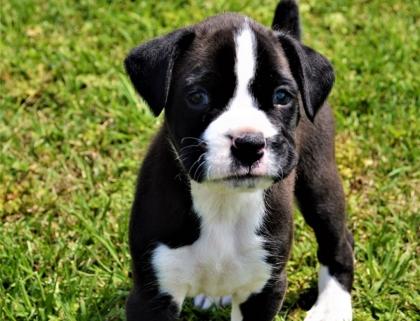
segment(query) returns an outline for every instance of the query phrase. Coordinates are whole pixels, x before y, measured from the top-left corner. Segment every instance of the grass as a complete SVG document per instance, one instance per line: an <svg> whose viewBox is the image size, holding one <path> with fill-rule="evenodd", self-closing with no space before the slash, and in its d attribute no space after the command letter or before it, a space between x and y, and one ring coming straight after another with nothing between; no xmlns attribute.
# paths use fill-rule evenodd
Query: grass
<svg viewBox="0 0 420 321"><path fill-rule="evenodd" d="M237 0L194 1L190 0L158 1L77 1L3 0L1 4L0 81L0 320L119 320L124 318L124 301L131 286L129 277L130 265L127 242L127 224L137 169L151 137L161 120L153 118L145 106L136 96L123 72L122 61L127 51L142 41L223 11L240 11L267 25L271 22L275 1ZM346 192L349 224L356 237L356 276L353 294L355 320L419 320L420 311L419 238L420 123L419 102L420 90L419 9L417 1L377 0L301 0L305 42L331 58L337 72L337 81L330 99L337 117L337 157ZM299 306L299 295L316 282L315 244L313 234L297 213L294 252L288 265L289 287L285 304L278 320L302 320L304 312ZM183 320L205 320L209 314L201 315L186 306ZM212 311L212 320L227 320L228 311Z"/></svg>

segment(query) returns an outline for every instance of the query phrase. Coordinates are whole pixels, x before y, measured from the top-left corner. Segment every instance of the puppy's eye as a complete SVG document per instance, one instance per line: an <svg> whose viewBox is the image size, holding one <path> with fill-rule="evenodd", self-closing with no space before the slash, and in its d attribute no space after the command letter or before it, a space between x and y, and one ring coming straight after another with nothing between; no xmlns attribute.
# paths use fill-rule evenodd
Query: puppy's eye
<svg viewBox="0 0 420 321"><path fill-rule="evenodd" d="M209 103L209 97L205 90L200 89L190 92L187 96L187 100L189 104L196 108L201 108L206 107Z"/></svg>
<svg viewBox="0 0 420 321"><path fill-rule="evenodd" d="M288 91L282 88L276 88L273 95L273 105L277 105L282 106L289 104L292 100L293 97L291 95Z"/></svg>

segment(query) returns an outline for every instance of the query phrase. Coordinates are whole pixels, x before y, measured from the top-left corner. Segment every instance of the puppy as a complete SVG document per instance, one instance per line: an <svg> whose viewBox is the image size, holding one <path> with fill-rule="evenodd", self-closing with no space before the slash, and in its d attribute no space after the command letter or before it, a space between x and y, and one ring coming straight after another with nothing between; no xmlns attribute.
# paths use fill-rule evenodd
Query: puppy
<svg viewBox="0 0 420 321"><path fill-rule="evenodd" d="M186 297L196 297L195 303L208 306L211 298L231 298L231 321L272 321L280 309L286 289L285 265L289 256L292 239L292 216L294 195L307 222L314 230L319 247L318 258L320 263L318 299L306 317L307 321L347 321L352 319L350 292L353 278L353 239L345 224L345 209L343 191L335 163L334 148L334 123L331 110L326 101L334 82L334 73L330 62L317 52L301 43L298 10L295 1L283 0L277 7L271 30L240 14L222 14L148 42L134 49L125 60L126 70L135 88L156 116L165 110L164 122L152 143L140 171L130 224L130 246L132 258L134 285L127 301L127 321L176 321Z"/></svg>

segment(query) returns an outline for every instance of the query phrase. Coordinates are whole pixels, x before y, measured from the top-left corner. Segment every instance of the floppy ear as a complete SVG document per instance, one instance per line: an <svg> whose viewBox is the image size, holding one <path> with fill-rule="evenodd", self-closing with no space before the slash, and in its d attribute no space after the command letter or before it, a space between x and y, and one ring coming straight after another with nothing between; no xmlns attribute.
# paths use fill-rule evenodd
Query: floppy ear
<svg viewBox="0 0 420 321"><path fill-rule="evenodd" d="M323 56L312 49L302 44L292 37L279 33L278 37L289 63L292 74L298 85L302 98L304 108L307 116L313 122L317 112L324 103L328 96L332 88L335 78L334 71L332 66L328 59Z"/></svg>
<svg viewBox="0 0 420 321"><path fill-rule="evenodd" d="M171 82L173 66L177 58L191 43L194 37L194 33L191 29L185 28L173 32L165 36L154 39L139 46L131 51L124 61L125 68L135 88L140 95L147 103L155 116L158 116L166 104Z"/></svg>

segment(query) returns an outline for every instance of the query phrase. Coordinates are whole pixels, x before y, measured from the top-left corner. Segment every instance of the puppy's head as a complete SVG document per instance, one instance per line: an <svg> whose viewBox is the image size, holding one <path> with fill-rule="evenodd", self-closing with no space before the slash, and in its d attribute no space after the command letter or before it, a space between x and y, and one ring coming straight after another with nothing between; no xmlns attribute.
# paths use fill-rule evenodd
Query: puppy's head
<svg viewBox="0 0 420 321"><path fill-rule="evenodd" d="M303 106L306 116L313 120L318 109L323 103L331 89L334 77L331 65L324 57L302 44L293 34L270 30L243 16L235 14L224 14L209 19L195 26L178 30L166 36L155 39L133 50L126 59L125 63L127 71L136 89L149 105L156 116L165 108L165 125L169 134L168 138L182 166L192 180L219 182L235 187L250 188L264 188L288 175L297 162L294 133L299 120L299 105Z"/></svg>

